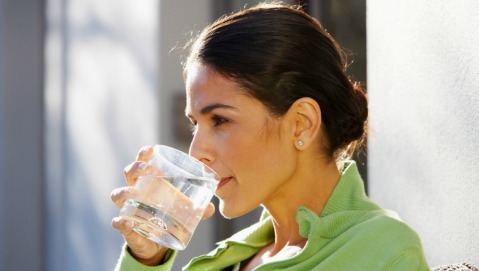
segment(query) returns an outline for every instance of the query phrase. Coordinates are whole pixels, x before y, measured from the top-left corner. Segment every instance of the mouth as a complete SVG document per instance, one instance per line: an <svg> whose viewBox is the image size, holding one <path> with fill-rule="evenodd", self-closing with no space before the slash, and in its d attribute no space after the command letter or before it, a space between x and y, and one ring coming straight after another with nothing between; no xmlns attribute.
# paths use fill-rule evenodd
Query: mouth
<svg viewBox="0 0 479 271"><path fill-rule="evenodd" d="M217 187L217 191L219 189L227 183L233 178L231 177L227 177L225 178L221 178L221 179Z"/></svg>

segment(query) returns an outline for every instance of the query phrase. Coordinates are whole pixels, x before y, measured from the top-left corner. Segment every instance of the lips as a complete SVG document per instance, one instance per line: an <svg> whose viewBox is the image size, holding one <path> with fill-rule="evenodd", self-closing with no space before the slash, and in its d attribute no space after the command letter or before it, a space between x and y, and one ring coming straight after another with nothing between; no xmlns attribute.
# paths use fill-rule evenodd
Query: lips
<svg viewBox="0 0 479 271"><path fill-rule="evenodd" d="M217 189L217 190L219 189L227 183L232 179L232 177L228 177L226 178L222 178L219 183Z"/></svg>

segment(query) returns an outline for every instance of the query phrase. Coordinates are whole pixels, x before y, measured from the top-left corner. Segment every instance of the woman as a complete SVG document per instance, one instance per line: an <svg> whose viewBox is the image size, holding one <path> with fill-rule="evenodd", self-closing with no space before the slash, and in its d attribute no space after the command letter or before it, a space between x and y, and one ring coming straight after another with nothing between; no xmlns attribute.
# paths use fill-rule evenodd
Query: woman
<svg viewBox="0 0 479 271"><path fill-rule="evenodd" d="M345 73L346 63L337 44L318 22L297 8L280 4L262 4L255 7L221 18L203 31L192 45L184 70L187 98L186 114L194 126L194 134L189 153L215 170L222 178L215 195L220 199L220 212L227 218L238 217L262 205L264 212L260 221L219 244L213 252L193 259L185 269L190 270L387 270L428 270L418 236L391 212L383 210L367 198L354 161L348 160L355 148L364 138L368 112L366 96L360 86L351 82ZM136 234L127 223L119 218L114 218L112 225L124 236L127 243L117 266L118 270L169 270L177 252L159 246ZM132 186L137 176L147 174L150 169L144 166L151 152L151 148L144 148L139 154L136 161L125 169L127 183ZM112 194L113 201L120 207L128 196L128 187L115 190ZM214 210L211 205L203 218L211 216Z"/></svg>

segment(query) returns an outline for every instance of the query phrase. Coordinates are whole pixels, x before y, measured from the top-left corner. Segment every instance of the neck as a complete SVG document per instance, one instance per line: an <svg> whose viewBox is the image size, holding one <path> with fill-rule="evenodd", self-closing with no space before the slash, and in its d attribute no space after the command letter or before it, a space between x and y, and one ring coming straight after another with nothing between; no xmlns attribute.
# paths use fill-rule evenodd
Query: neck
<svg viewBox="0 0 479 271"><path fill-rule="evenodd" d="M291 179L289 180L264 203L264 206L272 216L275 233L275 240L274 247L272 251L273 255L282 249L287 246L304 246L306 239L299 235L299 226L295 219L297 207L304 206L319 215L322 211L340 178L340 174L334 161L330 162L322 162L315 159L305 159L305 161L299 161L297 170ZM306 161L310 161L309 165Z"/></svg>

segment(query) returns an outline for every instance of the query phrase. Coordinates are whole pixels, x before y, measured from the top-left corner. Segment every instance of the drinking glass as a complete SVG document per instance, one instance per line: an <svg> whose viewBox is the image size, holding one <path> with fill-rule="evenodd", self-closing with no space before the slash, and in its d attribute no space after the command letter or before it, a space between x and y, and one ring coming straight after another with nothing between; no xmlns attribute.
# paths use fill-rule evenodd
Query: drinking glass
<svg viewBox="0 0 479 271"><path fill-rule="evenodd" d="M211 200L219 181L218 175L211 169L199 161L185 153L170 147L162 145L155 145L153 158L148 163L158 168L162 172L153 176L140 176L135 184L131 196L124 204L120 212L121 217L134 222L134 230L140 234L163 246L178 250L182 250L186 248L207 206Z"/></svg>

